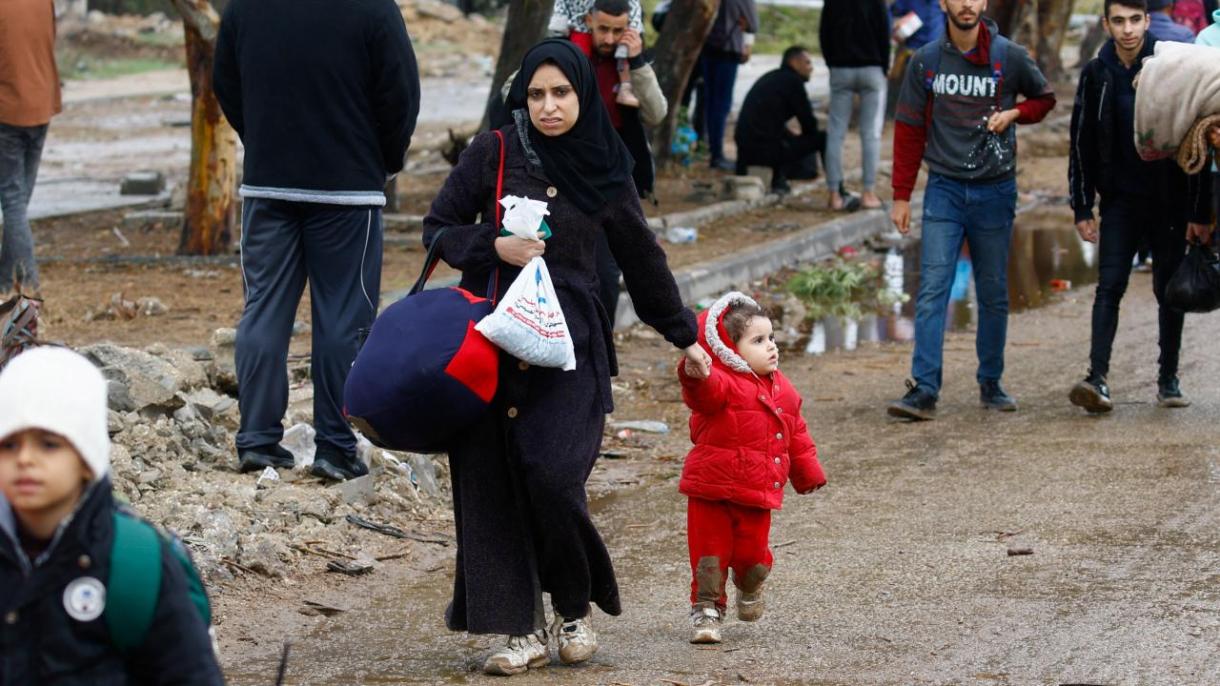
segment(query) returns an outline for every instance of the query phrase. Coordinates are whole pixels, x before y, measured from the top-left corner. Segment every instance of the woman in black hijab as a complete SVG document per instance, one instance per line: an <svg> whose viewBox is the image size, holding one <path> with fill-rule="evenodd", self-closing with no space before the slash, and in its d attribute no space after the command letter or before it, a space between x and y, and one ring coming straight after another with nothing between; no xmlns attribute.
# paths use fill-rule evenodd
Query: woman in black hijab
<svg viewBox="0 0 1220 686"><path fill-rule="evenodd" d="M686 353L694 367L707 372L711 360L697 344L694 314L684 307L662 249L648 227L631 178L632 161L605 112L588 59L566 40L542 41L527 54L507 100L513 122L499 130L505 142L503 193L549 202L551 237L544 242L500 235L494 223L501 149L496 131L476 135L447 180L424 222L424 244L439 240L440 257L462 273L461 287L478 295L503 292L530 258L544 256L576 348L575 371L533 367L502 353L499 388L490 413L449 449L458 550L453 598L445 617L450 630L509 636L507 643L488 658L483 669L490 674L515 674L550 663L548 639L554 636L561 661L571 664L587 660L599 647L589 619L591 602L612 616L621 613L618 589L608 552L589 515L584 486L600 450L605 415L613 410L610 380L617 370L607 316L596 296L595 245L604 231L641 319ZM556 618L548 628L544 615L542 593L549 593Z"/></svg>

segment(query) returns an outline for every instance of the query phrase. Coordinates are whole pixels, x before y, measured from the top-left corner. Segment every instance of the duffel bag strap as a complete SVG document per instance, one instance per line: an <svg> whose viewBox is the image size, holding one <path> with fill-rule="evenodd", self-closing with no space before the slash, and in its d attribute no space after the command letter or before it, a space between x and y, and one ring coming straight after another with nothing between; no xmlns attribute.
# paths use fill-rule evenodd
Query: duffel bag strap
<svg viewBox="0 0 1220 686"><path fill-rule="evenodd" d="M433 239L429 247L421 274L407 295L413 295L423 290L439 262L440 257L438 251L442 236L449 227L442 227L434 234ZM500 201L503 196L503 187L506 157L506 147L504 133L499 130L495 130L499 145L499 159L497 177L495 203L495 223L493 230L498 231L502 218L502 208ZM498 266L494 271L489 281L488 292L493 305L497 302L499 290L499 278L500 270Z"/></svg>

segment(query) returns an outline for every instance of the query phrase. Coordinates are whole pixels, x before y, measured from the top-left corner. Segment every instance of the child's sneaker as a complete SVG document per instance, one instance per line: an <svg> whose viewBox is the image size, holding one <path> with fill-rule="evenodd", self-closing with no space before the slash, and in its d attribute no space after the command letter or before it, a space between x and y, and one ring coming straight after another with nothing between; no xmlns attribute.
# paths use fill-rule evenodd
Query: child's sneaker
<svg viewBox="0 0 1220 686"><path fill-rule="evenodd" d="M721 642L721 616L719 611L714 607L697 606L692 608L690 619L692 628L690 643L695 644L716 644Z"/></svg>
<svg viewBox="0 0 1220 686"><path fill-rule="evenodd" d="M547 645L542 632L520 636L510 636L503 647L490 655L485 662L483 669L484 673L491 675L510 676L524 672L528 669L545 667L550 661Z"/></svg>
<svg viewBox="0 0 1220 686"><path fill-rule="evenodd" d="M569 665L584 662L591 658L598 650L597 637L591 626L590 617L586 617L572 620L567 620L557 616L553 625L552 632L556 639L559 657L562 662Z"/></svg>
<svg viewBox="0 0 1220 686"><path fill-rule="evenodd" d="M738 591L736 603L737 619L744 622L752 622L762 618L765 610L765 601L763 597L763 587L761 584L752 592Z"/></svg>

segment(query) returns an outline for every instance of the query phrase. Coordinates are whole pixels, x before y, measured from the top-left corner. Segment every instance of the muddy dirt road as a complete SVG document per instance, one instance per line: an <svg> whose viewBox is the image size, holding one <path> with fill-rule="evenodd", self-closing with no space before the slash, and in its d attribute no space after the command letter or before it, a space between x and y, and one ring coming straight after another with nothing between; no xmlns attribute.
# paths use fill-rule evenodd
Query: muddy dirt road
<svg viewBox="0 0 1220 686"><path fill-rule="evenodd" d="M882 405L899 394L909 363L909 346L889 345L818 358L788 357L784 366L807 400L805 413L820 448L831 486L810 497L790 493L772 531L777 563L768 587L768 614L756 625L727 621L723 646L699 649L687 644L684 504L675 483L687 442L675 384L669 378L675 356L659 341L633 338L620 344L625 368L619 419L665 418L676 431L656 439L670 449L633 472L640 481L593 500L596 517L615 557L626 608L623 617L593 616L603 647L590 663L577 669L556 665L511 679L514 684L1122 684L1220 684L1220 452L1216 419L1220 401L1220 362L1210 351L1220 331L1220 317L1188 317L1182 379L1195 404L1183 411L1155 407L1156 319L1148 275L1135 275L1124 310L1111 378L1117 410L1109 417L1086 417L1067 404L1067 390L1085 370L1091 291L1073 291L1051 306L1012 317L1006 385L1023 405L1017 415L991 415L975 407L973 334L950 334L940 420L913 426L885 420ZM491 640L445 632L441 618L451 583L451 549L434 546L434 558L335 585L327 598L348 612L296 623L289 684L491 683L477 671ZM280 628L272 621L258 638L226 652L231 684L272 684ZM630 416L641 394L662 403L661 417ZM604 462L593 482L616 479L617 461ZM1032 548L1033 555L1009 556L1009 548Z"/></svg>

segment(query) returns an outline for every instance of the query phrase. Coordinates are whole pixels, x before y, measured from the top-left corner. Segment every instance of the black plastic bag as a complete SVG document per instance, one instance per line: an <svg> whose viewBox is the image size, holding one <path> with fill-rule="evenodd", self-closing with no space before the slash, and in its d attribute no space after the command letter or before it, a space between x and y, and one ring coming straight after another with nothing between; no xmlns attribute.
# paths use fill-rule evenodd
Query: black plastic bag
<svg viewBox="0 0 1220 686"><path fill-rule="evenodd" d="M1220 260L1211 249L1197 244L1192 244L1179 267L1171 278L1166 288L1166 304L1175 309L1186 312L1201 313L1210 312L1220 307Z"/></svg>

